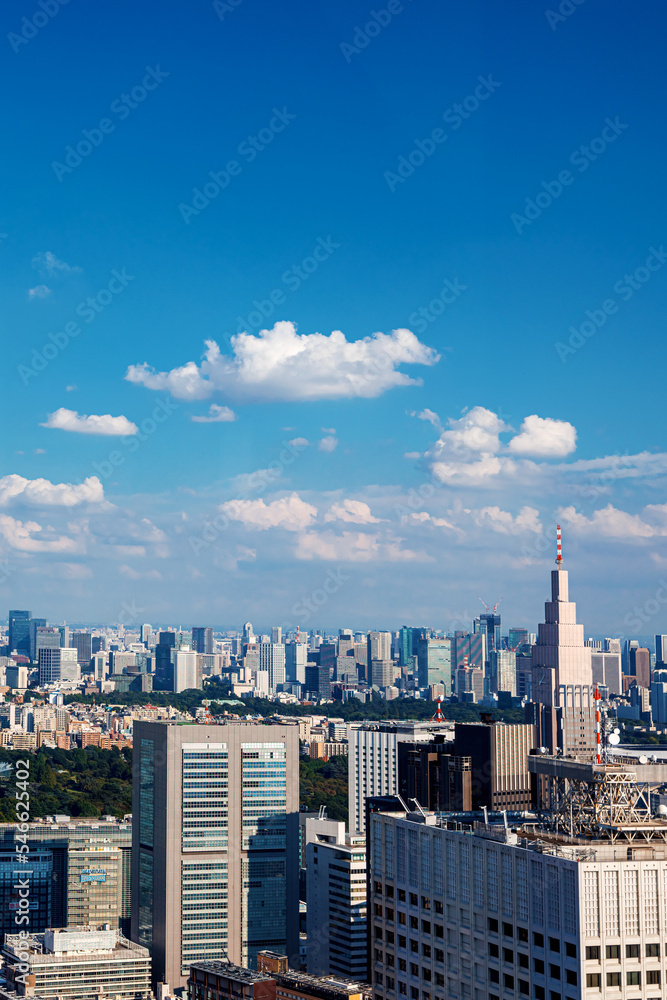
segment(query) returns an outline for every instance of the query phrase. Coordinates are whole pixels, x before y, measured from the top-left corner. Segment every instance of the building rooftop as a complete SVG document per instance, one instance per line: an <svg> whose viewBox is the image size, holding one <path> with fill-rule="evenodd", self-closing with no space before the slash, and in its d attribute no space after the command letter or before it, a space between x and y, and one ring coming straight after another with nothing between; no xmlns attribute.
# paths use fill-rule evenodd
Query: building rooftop
<svg viewBox="0 0 667 1000"><path fill-rule="evenodd" d="M193 970L212 973L228 979L234 981L246 983L253 983L275 979L274 975L258 972L220 960L205 960L207 961L192 962L190 966L191 970L191 976Z"/></svg>

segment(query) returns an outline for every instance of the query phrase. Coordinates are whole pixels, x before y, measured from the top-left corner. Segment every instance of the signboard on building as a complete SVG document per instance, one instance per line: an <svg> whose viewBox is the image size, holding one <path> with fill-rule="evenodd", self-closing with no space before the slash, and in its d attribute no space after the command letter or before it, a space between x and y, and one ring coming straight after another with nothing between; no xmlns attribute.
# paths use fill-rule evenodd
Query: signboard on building
<svg viewBox="0 0 667 1000"><path fill-rule="evenodd" d="M81 871L80 876L80 882L106 882L106 871L101 869L86 869Z"/></svg>

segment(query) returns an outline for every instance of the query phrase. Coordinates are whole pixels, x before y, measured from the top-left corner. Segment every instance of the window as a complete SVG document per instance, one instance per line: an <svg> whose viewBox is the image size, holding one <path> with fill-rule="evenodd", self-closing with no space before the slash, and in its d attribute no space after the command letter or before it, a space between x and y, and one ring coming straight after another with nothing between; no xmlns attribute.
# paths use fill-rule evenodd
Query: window
<svg viewBox="0 0 667 1000"><path fill-rule="evenodd" d="M545 969L545 965L543 960L539 959L534 959L534 971L538 974L544 975Z"/></svg>
<svg viewBox="0 0 667 1000"><path fill-rule="evenodd" d="M393 991L394 989L395 983L393 977L387 976L386 979L385 983L386 985L386 989L389 990Z"/></svg>
<svg viewBox="0 0 667 1000"><path fill-rule="evenodd" d="M593 961L600 961L600 946L587 946L585 952L586 960ZM607 950L607 957L609 957L608 948Z"/></svg>
<svg viewBox="0 0 667 1000"><path fill-rule="evenodd" d="M438 938L443 938L444 930L443 926L441 925L435 924L434 927L435 932L435 936Z"/></svg>
<svg viewBox="0 0 667 1000"><path fill-rule="evenodd" d="M375 885L375 892L381 895L383 890L383 886L382 882L377 882L376 880ZM317 847L315 847L314 850L317 851Z"/></svg>
<svg viewBox="0 0 667 1000"><path fill-rule="evenodd" d="M488 918L488 928L490 932L497 933L499 927L498 920L492 918Z"/></svg>
<svg viewBox="0 0 667 1000"><path fill-rule="evenodd" d="M435 901L435 912L438 914L443 914L443 906L442 902L438 901Z"/></svg>
<svg viewBox="0 0 667 1000"><path fill-rule="evenodd" d="M549 937L549 949L553 952L560 953L560 940L556 938Z"/></svg>
<svg viewBox="0 0 667 1000"><path fill-rule="evenodd" d="M489 982L499 983L499 972L493 969L489 969Z"/></svg>
<svg viewBox="0 0 667 1000"><path fill-rule="evenodd" d="M488 950L489 948L489 954L491 957L498 958L499 956L499 949L498 945L489 942Z"/></svg>
<svg viewBox="0 0 667 1000"><path fill-rule="evenodd" d="M524 980L519 979L518 982L519 988L519 992L524 995L529 996L529 982Z"/></svg>
<svg viewBox="0 0 667 1000"><path fill-rule="evenodd" d="M606 980L607 986L616 987L621 987L621 976L620 972L614 972L612 973L607 973Z"/></svg>
<svg viewBox="0 0 667 1000"><path fill-rule="evenodd" d="M416 977L419 975L419 967L416 963L411 963L410 966L410 974Z"/></svg>
<svg viewBox="0 0 667 1000"><path fill-rule="evenodd" d="M386 955L386 964L389 966L394 966L394 955L388 952Z"/></svg>
<svg viewBox="0 0 667 1000"><path fill-rule="evenodd" d="M423 943L422 946L422 953L425 958L430 958L431 956L431 946Z"/></svg>
<svg viewBox="0 0 667 1000"><path fill-rule="evenodd" d="M394 910L391 908L387 907L385 911L385 915L387 920L389 920L393 921L394 919Z"/></svg>
<svg viewBox="0 0 667 1000"><path fill-rule="evenodd" d="M518 963L521 968L529 969L529 959L527 954L518 953Z"/></svg>
<svg viewBox="0 0 667 1000"><path fill-rule="evenodd" d="M586 975L586 988L594 988L601 989L601 973L590 973Z"/></svg>
<svg viewBox="0 0 667 1000"><path fill-rule="evenodd" d="M375 961L382 962L383 960L383 953L380 949L375 949Z"/></svg>
<svg viewBox="0 0 667 1000"><path fill-rule="evenodd" d="M620 945L607 945L605 950L606 958L614 960L620 960Z"/></svg>
<svg viewBox="0 0 667 1000"><path fill-rule="evenodd" d="M533 932L533 942L535 947L544 948L544 937L541 933L537 932Z"/></svg>
<svg viewBox="0 0 667 1000"><path fill-rule="evenodd" d="M443 963L444 963L444 953L443 951L439 949L435 949L435 958L436 962Z"/></svg>
<svg viewBox="0 0 667 1000"><path fill-rule="evenodd" d="M549 974L551 978L559 980L561 979L561 971L560 966L553 964L549 964Z"/></svg>
<svg viewBox="0 0 667 1000"><path fill-rule="evenodd" d="M423 968L425 969L422 969L422 978L426 981L430 982L432 977L431 970L427 968Z"/></svg>
<svg viewBox="0 0 667 1000"><path fill-rule="evenodd" d="M401 948L405 949L406 947L406 937L402 935L398 935L398 944L399 948Z"/></svg>
<svg viewBox="0 0 667 1000"><path fill-rule="evenodd" d="M375 904L374 909L375 916L382 917L382 906L378 904Z"/></svg>
<svg viewBox="0 0 667 1000"><path fill-rule="evenodd" d="M399 981L399 993L403 995L407 995L407 984L401 981Z"/></svg>
<svg viewBox="0 0 667 1000"><path fill-rule="evenodd" d="M406 925L406 916L404 912L399 911L398 916L398 923L401 925Z"/></svg>
<svg viewBox="0 0 667 1000"><path fill-rule="evenodd" d="M504 974L503 979L504 986L506 989L513 990L514 988L514 977L508 974Z"/></svg>
<svg viewBox="0 0 667 1000"><path fill-rule="evenodd" d="M419 925L418 918L414 916L410 916L410 928L418 930Z"/></svg>
<svg viewBox="0 0 667 1000"><path fill-rule="evenodd" d="M422 931L425 933L430 934L431 932L431 925L430 921L426 920L422 920Z"/></svg>
<svg viewBox="0 0 667 1000"><path fill-rule="evenodd" d="M566 946L566 953L567 957L572 958L577 958L577 948L576 944L567 942L565 948Z"/></svg>
<svg viewBox="0 0 667 1000"><path fill-rule="evenodd" d="M400 959L400 957L398 961L399 971L405 972L407 968L407 964L405 959Z"/></svg>
<svg viewBox="0 0 667 1000"><path fill-rule="evenodd" d="M513 949L503 948L503 962L511 964L515 963L514 962L514 954Z"/></svg>
<svg viewBox="0 0 667 1000"><path fill-rule="evenodd" d="M660 947L659 943L652 943L650 944L646 944L645 951L646 957L660 957Z"/></svg>
<svg viewBox="0 0 667 1000"><path fill-rule="evenodd" d="M399 901L404 902L405 902L406 898L406 894L405 890L399 889L398 890L398 897Z"/></svg>
<svg viewBox="0 0 667 1000"><path fill-rule="evenodd" d="M630 986L641 986L641 973L638 971L634 971L632 972L626 972L626 984Z"/></svg>
<svg viewBox="0 0 667 1000"><path fill-rule="evenodd" d="M640 958L640 946L637 944L630 944L625 947L626 954L626 958Z"/></svg>
<svg viewBox="0 0 667 1000"><path fill-rule="evenodd" d="M387 885L385 888L385 893L387 897L392 898L394 897L394 890L393 886Z"/></svg>
<svg viewBox="0 0 667 1000"><path fill-rule="evenodd" d="M394 932L392 931L387 930L386 933L386 940L387 944L393 945L394 943Z"/></svg>
<svg viewBox="0 0 667 1000"><path fill-rule="evenodd" d="M503 935L514 938L514 930L513 926L509 923L503 922Z"/></svg>
<svg viewBox="0 0 667 1000"><path fill-rule="evenodd" d="M523 928L519 927L517 931L518 940L521 942L528 943L529 939L529 933L527 928Z"/></svg>
<svg viewBox="0 0 667 1000"><path fill-rule="evenodd" d="M378 972L375 972L375 980L376 984L381 985L382 985L383 981L383 977L382 973Z"/></svg>
<svg viewBox="0 0 667 1000"><path fill-rule="evenodd" d="M440 987L444 987L445 983L444 975L440 973L436 973L436 985Z"/></svg>
<svg viewBox="0 0 667 1000"><path fill-rule="evenodd" d="M648 985L659 985L661 981L661 975L660 970L648 970L646 974L646 981Z"/></svg>
<svg viewBox="0 0 667 1000"><path fill-rule="evenodd" d="M419 1000L419 992L418 988L414 987L411 987L411 1000Z"/></svg>
<svg viewBox="0 0 667 1000"><path fill-rule="evenodd" d="M374 935L376 939L381 939L382 937L382 929L379 927L375 927L374 930Z"/></svg>
<svg viewBox="0 0 667 1000"><path fill-rule="evenodd" d="M421 897L421 904L423 909L430 910L431 908L431 900L425 897Z"/></svg>
<svg viewBox="0 0 667 1000"><path fill-rule="evenodd" d="M410 905L414 906L418 906L418 898L417 894L414 893L410 893Z"/></svg>
<svg viewBox="0 0 667 1000"><path fill-rule="evenodd" d="M545 990L543 986L534 985L534 996L535 1000L545 1000Z"/></svg>
<svg viewBox="0 0 667 1000"><path fill-rule="evenodd" d="M410 944L410 951L414 953L418 953L418 942L411 939Z"/></svg>
<svg viewBox="0 0 667 1000"><path fill-rule="evenodd" d="M576 986L578 983L578 979L577 972L572 970L566 970L566 980L567 984Z"/></svg>
<svg viewBox="0 0 667 1000"><path fill-rule="evenodd" d="M550 1000L562 1000L561 995L559 992L551 990L549 996L550 994Z"/></svg>

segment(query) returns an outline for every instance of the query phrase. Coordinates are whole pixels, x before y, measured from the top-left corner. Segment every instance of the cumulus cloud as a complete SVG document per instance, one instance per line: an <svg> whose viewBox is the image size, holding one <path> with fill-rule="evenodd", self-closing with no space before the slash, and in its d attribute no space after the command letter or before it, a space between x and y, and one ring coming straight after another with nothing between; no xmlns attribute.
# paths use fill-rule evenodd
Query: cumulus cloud
<svg viewBox="0 0 667 1000"><path fill-rule="evenodd" d="M191 419L194 422L202 423L221 422L232 422L237 419L236 415L231 408L213 403L210 405L208 415L193 415Z"/></svg>
<svg viewBox="0 0 667 1000"><path fill-rule="evenodd" d="M77 273L81 273L81 267L70 265L59 259L50 251L38 253L32 260L32 264L43 274L47 274L51 276L58 274Z"/></svg>
<svg viewBox="0 0 667 1000"><path fill-rule="evenodd" d="M133 568L126 564L123 564L118 567L118 571L121 575L133 580L148 579L162 580L162 575L157 569L153 569L145 571L140 571Z"/></svg>
<svg viewBox="0 0 667 1000"><path fill-rule="evenodd" d="M528 455L538 457L563 457L573 452L576 448L577 433L575 428L570 422L548 418L543 418L535 414L526 417L521 425L520 432L509 441L508 448L510 452L520 455Z"/></svg>
<svg viewBox="0 0 667 1000"><path fill-rule="evenodd" d="M51 289L43 283L28 290L28 300L43 299L47 297L51 294Z"/></svg>
<svg viewBox="0 0 667 1000"><path fill-rule="evenodd" d="M517 535L523 534L528 531L539 534L542 530L538 510L529 506L525 506L514 516L509 512L501 509L497 506L487 506L473 513L476 523L482 526L488 526L494 531L502 534Z"/></svg>
<svg viewBox="0 0 667 1000"><path fill-rule="evenodd" d="M589 537L595 535L620 539L639 538L648 538L656 536L663 536L667 534L667 527L651 525L638 514L632 514L616 508L609 503L605 508L597 510L590 517L578 512L573 505L560 510L559 514L560 520L577 533L581 533Z"/></svg>
<svg viewBox="0 0 667 1000"><path fill-rule="evenodd" d="M332 435L327 435L320 440L318 444L318 450L327 453L333 452L339 443L337 438Z"/></svg>
<svg viewBox="0 0 667 1000"><path fill-rule="evenodd" d="M312 524L318 513L316 507L302 500L296 492L285 497L266 503L263 499L247 500L232 500L221 504L220 509L230 520L239 521L248 529L261 530L277 527L292 531L302 530Z"/></svg>
<svg viewBox="0 0 667 1000"><path fill-rule="evenodd" d="M442 424L440 418L437 413L427 408L426 408L420 412L413 411L410 415L415 416L419 419L430 423L438 430L442 430Z"/></svg>
<svg viewBox="0 0 667 1000"><path fill-rule="evenodd" d="M302 437L296 437L296 438L289 440L288 443L293 448L301 449L309 446L310 442L306 438Z"/></svg>
<svg viewBox="0 0 667 1000"><path fill-rule="evenodd" d="M369 505L361 501L350 499L345 499L340 502L334 503L330 509L325 515L324 520L327 522L339 520L340 521L361 524L366 524L379 523L381 519L374 517L371 512Z"/></svg>
<svg viewBox="0 0 667 1000"><path fill-rule="evenodd" d="M104 492L102 484L97 476L87 477L82 484L61 483L55 484L44 478L30 480L14 474L0 478L0 506L7 506L11 501L37 507L72 507L86 503L99 504L104 503Z"/></svg>
<svg viewBox="0 0 667 1000"><path fill-rule="evenodd" d="M401 548L403 539L393 539L383 540L378 534L344 531L340 536L331 531L318 532L310 531L299 535L295 555L298 560L322 560L334 562L432 562L432 557L423 552Z"/></svg>
<svg viewBox="0 0 667 1000"><path fill-rule="evenodd" d="M78 433L108 436L129 436L137 434L138 427L124 416L113 417L109 414L103 415L80 415L75 411L61 407L47 417L47 421L39 425L44 427Z"/></svg>
<svg viewBox="0 0 667 1000"><path fill-rule="evenodd" d="M242 402L303 401L357 397L374 398L394 387L418 385L422 382L398 370L401 365L435 365L440 355L419 341L415 334L406 329L396 329L391 334L377 333L358 341L348 341L342 332L298 334L294 323L283 321L275 324L271 330L262 330L256 335L243 332L231 338L233 355L223 355L216 341L208 340L201 364L192 361L166 372L157 371L146 362L129 366L125 377L129 381L156 390L166 390L179 399L204 399L218 391L231 399Z"/></svg>
<svg viewBox="0 0 667 1000"><path fill-rule="evenodd" d="M11 548L19 551L31 553L75 553L80 551L80 545L76 540L62 535L57 535L49 525L46 529L36 521L27 521L23 522L5 514L0 514L0 534ZM43 536L35 537L40 535L43 531Z"/></svg>

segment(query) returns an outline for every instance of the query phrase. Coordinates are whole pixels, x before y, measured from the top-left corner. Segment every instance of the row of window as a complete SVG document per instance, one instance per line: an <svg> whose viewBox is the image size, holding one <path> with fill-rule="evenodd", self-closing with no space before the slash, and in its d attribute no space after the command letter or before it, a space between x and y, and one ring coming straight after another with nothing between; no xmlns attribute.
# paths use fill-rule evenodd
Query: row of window
<svg viewBox="0 0 667 1000"><path fill-rule="evenodd" d="M625 949L625 957L629 959L639 959L641 956L641 946L638 944L626 944ZM621 945L607 945L605 949L605 955L606 959L617 960L621 959ZM660 958L660 943L649 943L645 945L645 956L652 958ZM586 946L586 960L596 961L600 961L601 951L600 946Z"/></svg>
<svg viewBox="0 0 667 1000"><path fill-rule="evenodd" d="M642 982L642 973L638 971L630 971L625 974L625 984L629 986L641 986ZM586 984L587 988L602 989L602 975L599 973L586 974ZM661 981L661 974L660 970L648 970L645 974L645 981L647 985L660 985ZM606 974L606 985L620 987L622 983L622 975L619 971Z"/></svg>

